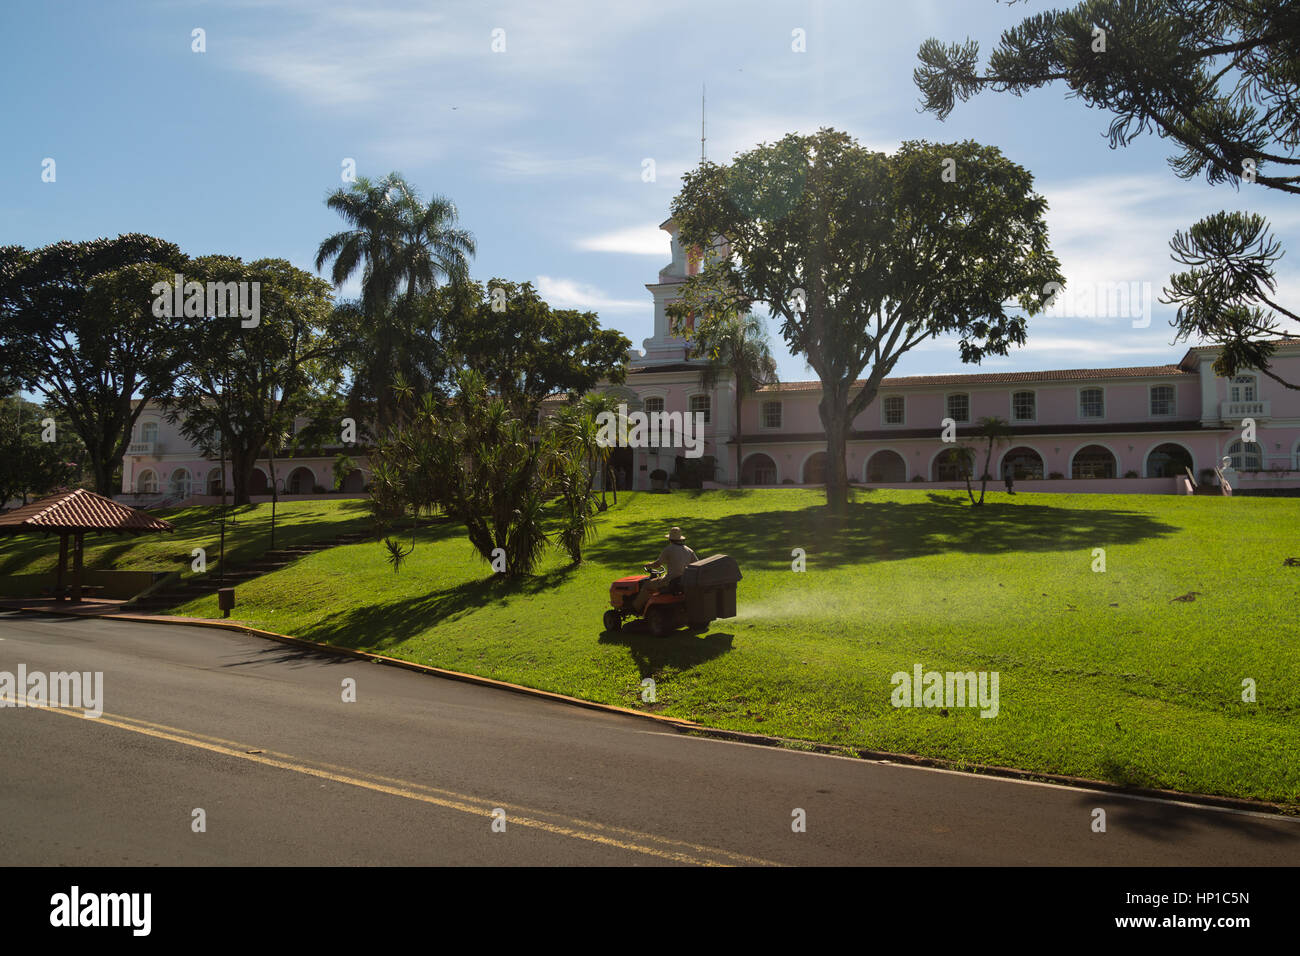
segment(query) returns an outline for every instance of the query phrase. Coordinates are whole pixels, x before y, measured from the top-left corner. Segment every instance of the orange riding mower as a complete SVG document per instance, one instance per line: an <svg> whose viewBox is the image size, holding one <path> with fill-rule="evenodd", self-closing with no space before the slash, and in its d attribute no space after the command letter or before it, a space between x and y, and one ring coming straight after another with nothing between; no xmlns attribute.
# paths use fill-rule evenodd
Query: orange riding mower
<svg viewBox="0 0 1300 956"><path fill-rule="evenodd" d="M652 592L641 615L656 637L664 637L678 628L689 625L692 630L705 629L714 619L734 617L736 613L736 585L742 576L736 562L727 555L718 554L688 565L682 575L664 588ZM605 630L611 633L620 630L625 619L637 617L634 602L642 587L649 582L661 580L666 571L656 574L649 565L644 565L645 574L619 578L611 584L609 596L611 609L606 611L603 619Z"/></svg>

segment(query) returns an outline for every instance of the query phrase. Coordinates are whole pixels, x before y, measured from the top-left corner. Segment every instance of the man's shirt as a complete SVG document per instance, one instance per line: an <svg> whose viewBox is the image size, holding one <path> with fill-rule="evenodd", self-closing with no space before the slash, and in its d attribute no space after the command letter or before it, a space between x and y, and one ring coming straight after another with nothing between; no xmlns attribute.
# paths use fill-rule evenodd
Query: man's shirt
<svg viewBox="0 0 1300 956"><path fill-rule="evenodd" d="M664 549L657 560L657 563L666 567L668 580L681 576L688 565L698 560L694 552L687 546L670 542Z"/></svg>

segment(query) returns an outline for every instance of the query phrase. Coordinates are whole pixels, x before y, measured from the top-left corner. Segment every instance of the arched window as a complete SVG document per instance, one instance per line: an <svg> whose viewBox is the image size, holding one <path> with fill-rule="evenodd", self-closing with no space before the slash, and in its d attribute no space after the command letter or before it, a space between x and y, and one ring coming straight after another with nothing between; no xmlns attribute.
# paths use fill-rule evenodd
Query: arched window
<svg viewBox="0 0 1300 956"><path fill-rule="evenodd" d="M867 483L900 483L907 481L906 470L906 462L898 453L891 450L879 450L868 459L865 470Z"/></svg>
<svg viewBox="0 0 1300 956"><path fill-rule="evenodd" d="M1088 445L1076 452L1072 461L1071 479L1113 478L1117 477L1117 463L1113 454L1105 447L1098 445Z"/></svg>
<svg viewBox="0 0 1300 956"><path fill-rule="evenodd" d="M824 484L826 480L827 462L826 452L820 451L812 455L804 465L803 484Z"/></svg>
<svg viewBox="0 0 1300 956"><path fill-rule="evenodd" d="M1042 479L1044 475L1044 464L1042 458L1034 449L1022 446L1010 450L1003 458L1001 478L1005 478L1008 472L1014 480L1023 480Z"/></svg>
<svg viewBox="0 0 1300 956"><path fill-rule="evenodd" d="M172 473L169 484L168 493L172 496L188 496L190 493L190 475L187 469L179 468Z"/></svg>
<svg viewBox="0 0 1300 956"><path fill-rule="evenodd" d="M775 463L771 457L765 454L757 453L746 457L742 470L742 485L777 485L777 471Z"/></svg>
<svg viewBox="0 0 1300 956"><path fill-rule="evenodd" d="M968 448L954 447L945 450L937 456L934 462L934 481L964 481L968 475L973 476L975 468L975 454Z"/></svg>
<svg viewBox="0 0 1300 956"><path fill-rule="evenodd" d="M1160 478L1168 478L1184 476L1185 470L1193 467L1192 455L1180 445L1173 443L1167 443L1157 446L1148 454L1146 472L1147 477Z"/></svg>
<svg viewBox="0 0 1300 956"><path fill-rule="evenodd" d="M146 469L137 476L137 493L156 494L158 490L158 481L157 474L152 470Z"/></svg>
<svg viewBox="0 0 1300 956"><path fill-rule="evenodd" d="M1231 460L1231 467L1238 471L1259 471L1263 469L1263 451L1261 445L1255 442L1244 442L1236 439L1228 448L1228 455Z"/></svg>

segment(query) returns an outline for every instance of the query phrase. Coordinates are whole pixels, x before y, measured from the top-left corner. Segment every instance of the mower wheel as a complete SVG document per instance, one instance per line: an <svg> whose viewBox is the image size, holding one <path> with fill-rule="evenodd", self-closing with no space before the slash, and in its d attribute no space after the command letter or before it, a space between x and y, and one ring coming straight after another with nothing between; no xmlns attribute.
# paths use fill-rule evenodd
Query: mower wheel
<svg viewBox="0 0 1300 956"><path fill-rule="evenodd" d="M603 622L606 631L615 632L621 630L621 617L617 611L611 609L604 612Z"/></svg>
<svg viewBox="0 0 1300 956"><path fill-rule="evenodd" d="M649 613L648 618L652 634L656 637L661 638L667 637L672 630L670 618L667 613L660 609L656 608Z"/></svg>

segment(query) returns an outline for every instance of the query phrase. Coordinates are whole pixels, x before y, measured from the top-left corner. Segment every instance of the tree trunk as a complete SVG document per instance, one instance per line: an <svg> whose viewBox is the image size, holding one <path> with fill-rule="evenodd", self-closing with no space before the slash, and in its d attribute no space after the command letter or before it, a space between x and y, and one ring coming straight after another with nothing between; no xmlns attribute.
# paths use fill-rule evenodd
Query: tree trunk
<svg viewBox="0 0 1300 956"><path fill-rule="evenodd" d="M850 423L845 402L837 395L824 392L819 408L820 416L827 435L826 488L827 506L832 513L844 513L847 509L847 476L846 457L847 435Z"/></svg>
<svg viewBox="0 0 1300 956"><path fill-rule="evenodd" d="M246 449L233 448L231 452L231 473L233 489L233 505L246 505L250 503L250 486L255 463L254 452L250 454Z"/></svg>
<svg viewBox="0 0 1300 956"><path fill-rule="evenodd" d="M988 477L988 471L993 445L993 439L990 438L987 446L986 457L981 477L981 493L978 505L984 505L985 493Z"/></svg>

